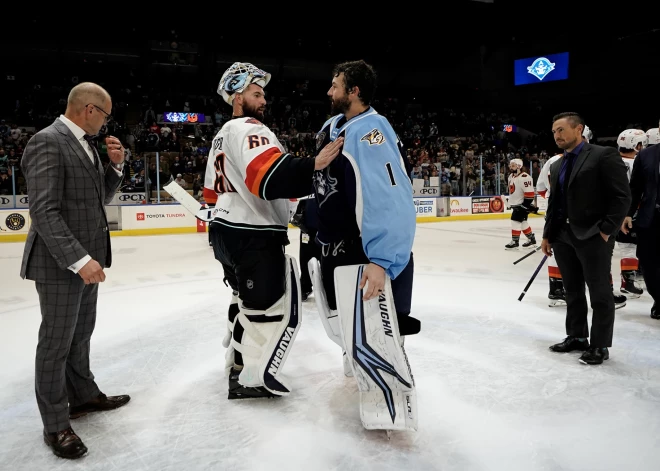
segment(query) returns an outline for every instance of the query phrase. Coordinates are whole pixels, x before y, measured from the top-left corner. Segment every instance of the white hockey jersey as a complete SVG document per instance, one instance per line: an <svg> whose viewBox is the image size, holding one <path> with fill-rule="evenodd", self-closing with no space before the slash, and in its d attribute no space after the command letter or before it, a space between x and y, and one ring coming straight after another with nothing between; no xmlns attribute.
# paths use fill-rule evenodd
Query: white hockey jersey
<svg viewBox="0 0 660 471"><path fill-rule="evenodd" d="M562 157L562 153L554 156L547 160L542 169L537 180L536 191L542 196L547 199L550 195L550 168L552 164Z"/></svg>
<svg viewBox="0 0 660 471"><path fill-rule="evenodd" d="M203 196L204 201L209 205L215 205L218 196L215 190L216 175L215 162L216 164L215 153L212 147L208 156L206 168L204 181Z"/></svg>
<svg viewBox="0 0 660 471"><path fill-rule="evenodd" d="M291 199L311 194L314 158L297 158L287 153L275 135L270 129L255 118L242 117L230 120L224 125L213 140L209 161L214 173L213 189L218 196L215 206L215 217L212 223L218 223L230 228L253 231L268 231L287 232L290 217Z"/></svg>
<svg viewBox="0 0 660 471"><path fill-rule="evenodd" d="M526 199L533 199L534 195L533 178L523 171L517 175L509 175L509 205L513 207L522 205Z"/></svg>
<svg viewBox="0 0 660 471"><path fill-rule="evenodd" d="M630 182L635 159L635 157L631 157L631 158L622 156L622 159L627 169L627 174L629 182Z"/></svg>

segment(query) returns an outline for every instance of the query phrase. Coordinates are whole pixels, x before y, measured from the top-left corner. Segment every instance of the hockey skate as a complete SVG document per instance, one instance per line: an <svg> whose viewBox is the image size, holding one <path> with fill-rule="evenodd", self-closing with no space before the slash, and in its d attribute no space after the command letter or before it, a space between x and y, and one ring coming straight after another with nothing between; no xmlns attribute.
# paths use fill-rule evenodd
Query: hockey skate
<svg viewBox="0 0 660 471"><path fill-rule="evenodd" d="M548 295L549 303L549 307L565 306L566 304L565 291L564 293L563 283L562 279L556 278L549 278L550 290Z"/></svg>
<svg viewBox="0 0 660 471"><path fill-rule="evenodd" d="M621 293L627 294L634 298L639 298L643 294L644 290L640 287L636 285L637 276L637 272L633 270L627 270L621 272L621 285L620 289Z"/></svg>
<svg viewBox="0 0 660 471"><path fill-rule="evenodd" d="M619 309L626 306L627 302L627 297L622 295L618 295L614 293L613 293L615 308L615 309Z"/></svg>
<svg viewBox="0 0 660 471"><path fill-rule="evenodd" d="M535 236L533 233L528 236L528 240L524 243L522 245L523 248L527 248L530 247L535 246L537 242L536 241Z"/></svg>
<svg viewBox="0 0 660 471"><path fill-rule="evenodd" d="M240 384L238 380L241 370L237 370L235 367L231 369L229 376L229 384L228 399L269 398L278 397L263 387L247 387Z"/></svg>
<svg viewBox="0 0 660 471"><path fill-rule="evenodd" d="M508 250L514 250L519 248L519 241L517 240L513 240L506 245L505 244L505 249Z"/></svg>

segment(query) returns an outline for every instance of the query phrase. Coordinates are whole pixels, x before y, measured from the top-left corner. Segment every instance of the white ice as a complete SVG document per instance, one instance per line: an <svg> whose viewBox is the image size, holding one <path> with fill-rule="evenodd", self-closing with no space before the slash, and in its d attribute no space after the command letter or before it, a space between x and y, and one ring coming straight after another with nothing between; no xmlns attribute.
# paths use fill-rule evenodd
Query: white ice
<svg viewBox="0 0 660 471"><path fill-rule="evenodd" d="M649 317L652 300L646 293L617 312L611 359L599 367L579 365L578 354L553 354L547 347L564 339L564 308L547 307L548 279L545 265L522 302L516 301L543 256L539 252L515 266L511 263L526 252L503 250L510 237L509 220L420 223L414 248L416 263L413 312L422 322L422 332L405 343L417 387L420 415L418 432L394 432L389 442L384 432L364 430L359 419L357 387L353 378L343 377L340 350L325 335L312 298L303 305L303 324L284 369L294 386L290 397L270 400L228 401L222 341L230 292L221 281L222 273L204 234L113 238L114 263L100 289L98 320L92 342L92 368L103 393L132 395L131 403L116 411L89 415L72 423L90 451L81 461L69 462L54 457L41 439L42 426L34 395L34 356L40 317L34 284L18 277L23 243L0 244L0 469L12 471L50 469L85 470L380 470L540 470L551 471L660 470L660 322ZM297 255L298 231L291 229L288 252ZM530 222L538 235L544 221L536 217ZM618 290L618 259L615 254L613 273Z"/></svg>

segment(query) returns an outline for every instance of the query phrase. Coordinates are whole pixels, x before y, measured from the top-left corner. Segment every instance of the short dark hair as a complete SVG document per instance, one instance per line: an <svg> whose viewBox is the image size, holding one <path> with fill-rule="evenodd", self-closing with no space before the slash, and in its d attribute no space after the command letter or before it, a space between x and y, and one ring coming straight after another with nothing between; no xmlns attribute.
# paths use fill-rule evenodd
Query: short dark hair
<svg viewBox="0 0 660 471"><path fill-rule="evenodd" d="M553 124L558 120L563 119L567 119L571 124L573 128L580 124L584 127L586 124L584 120L578 113L574 112L564 112L558 114L554 116L552 120Z"/></svg>
<svg viewBox="0 0 660 471"><path fill-rule="evenodd" d="M358 96L365 105L370 105L374 97L377 85L377 75L372 66L361 60L341 63L336 65L333 70L333 77L337 77L340 73L344 74L345 87L347 92L352 90L356 85L360 91Z"/></svg>

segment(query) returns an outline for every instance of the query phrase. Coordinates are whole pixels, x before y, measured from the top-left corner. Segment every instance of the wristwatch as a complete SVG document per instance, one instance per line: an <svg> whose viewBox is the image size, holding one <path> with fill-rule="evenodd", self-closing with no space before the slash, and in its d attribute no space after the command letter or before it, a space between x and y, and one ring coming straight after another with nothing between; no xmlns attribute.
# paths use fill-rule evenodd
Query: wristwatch
<svg viewBox="0 0 660 471"><path fill-rule="evenodd" d="M122 171L124 166L124 162L117 164L113 162L111 162L111 164L116 170L121 171Z"/></svg>

